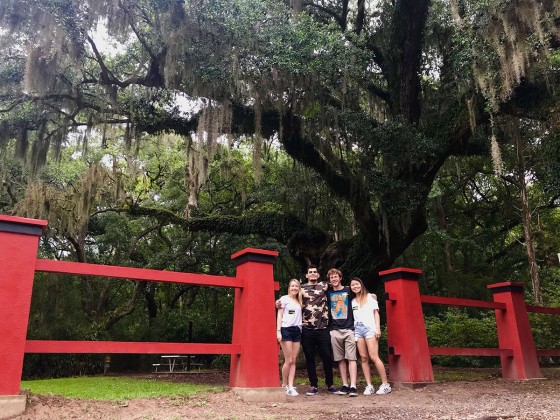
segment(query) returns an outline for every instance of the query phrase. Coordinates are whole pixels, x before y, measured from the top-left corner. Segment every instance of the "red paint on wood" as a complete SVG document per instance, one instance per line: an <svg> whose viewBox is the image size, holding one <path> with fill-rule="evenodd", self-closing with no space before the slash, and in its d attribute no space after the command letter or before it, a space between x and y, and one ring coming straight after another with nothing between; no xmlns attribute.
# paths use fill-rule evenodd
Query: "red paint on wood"
<svg viewBox="0 0 560 420"><path fill-rule="evenodd" d="M10 223L31 226L41 227L43 234L48 224L47 220L33 219L27 218L14 216L4 215L0 215L0 221Z"/></svg>
<svg viewBox="0 0 560 420"><path fill-rule="evenodd" d="M466 356L499 356L503 355L512 356L514 352L510 349L488 348L473 348L451 347L431 347L429 348L431 356L442 356L440 355L459 356L461 355Z"/></svg>
<svg viewBox="0 0 560 420"><path fill-rule="evenodd" d="M421 295L420 298L422 303L431 304L436 304L458 306L474 307L492 309L505 309L506 305L502 303L488 301L468 299L447 297L425 295Z"/></svg>
<svg viewBox="0 0 560 420"><path fill-rule="evenodd" d="M560 349L538 349L537 351L537 355L541 357L549 357L560 356Z"/></svg>
<svg viewBox="0 0 560 420"><path fill-rule="evenodd" d="M230 386L244 388L279 387L278 346L276 339L276 324L273 269L274 258L278 255L276 252L259 250L249 248L232 255L237 264L236 277L245 283L244 289L235 289L234 308L234 318L232 336L232 343L241 346L242 350L241 355L231 357L230 378Z"/></svg>
<svg viewBox="0 0 560 420"><path fill-rule="evenodd" d="M507 287L515 287L523 289L524 288L524 284L523 283L515 282L501 282L499 283L494 283L490 285L487 286L488 289L493 289Z"/></svg>
<svg viewBox="0 0 560 420"><path fill-rule="evenodd" d="M63 341L41 340L27 340L25 344L25 353L100 353L123 354L163 354L167 353L174 354L237 354L241 353L241 346L232 344L222 343L185 343L151 342L125 342L103 341Z"/></svg>
<svg viewBox="0 0 560 420"><path fill-rule="evenodd" d="M393 355L389 351L389 370L390 380L397 382L433 382L433 372L425 327L424 317L419 293L418 280L406 277L416 277L421 274L421 270L401 268L379 272L381 279L384 280L385 288L392 300L386 302L388 345L396 350Z"/></svg>
<svg viewBox="0 0 560 420"><path fill-rule="evenodd" d="M500 355L502 374L505 379L519 379L542 378L541 374L526 307L524 300L523 285L519 283L504 282L487 286L493 293L494 301L506 304L506 310L495 310L499 347L513 350L513 356Z"/></svg>
<svg viewBox="0 0 560 420"><path fill-rule="evenodd" d="M72 262L38 259L35 266L36 271L67 274L107 277L121 279L142 280L187 284L194 284L208 286L235 287L243 287L243 281L237 278L233 277L166 271L115 266Z"/></svg>
<svg viewBox="0 0 560 420"><path fill-rule="evenodd" d="M384 277L390 274L396 273L403 274L409 273L417 275L421 275L422 271L418 269L407 268L403 267L399 267L397 268L381 271L379 273L380 276Z"/></svg>
<svg viewBox="0 0 560 420"><path fill-rule="evenodd" d="M0 232L0 395L18 395L20 391L20 385L32 290L34 274L34 268L39 238L47 222L45 221L6 216L1 216L2 228Z"/></svg>
<svg viewBox="0 0 560 420"><path fill-rule="evenodd" d="M526 305L526 310L528 311L526 312L551 314L560 315L560 308L552 307L546 307L531 305Z"/></svg>
<svg viewBox="0 0 560 420"><path fill-rule="evenodd" d="M231 255L231 260L235 260L242 256L249 255L258 255L267 256L275 258L279 255L277 251L266 250L253 248L245 248Z"/></svg>

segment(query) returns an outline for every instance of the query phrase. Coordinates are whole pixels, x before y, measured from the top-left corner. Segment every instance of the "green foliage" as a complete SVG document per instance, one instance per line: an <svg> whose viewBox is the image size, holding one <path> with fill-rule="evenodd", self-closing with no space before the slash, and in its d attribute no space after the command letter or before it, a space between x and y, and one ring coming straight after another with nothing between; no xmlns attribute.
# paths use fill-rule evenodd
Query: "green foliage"
<svg viewBox="0 0 560 420"><path fill-rule="evenodd" d="M22 375L22 389L24 383L28 380L39 378L61 378L74 376L91 375L98 374L103 372L104 362L103 355L93 354L26 354L24 360ZM70 330L75 327L77 323L67 326ZM51 335L48 339L53 339Z"/></svg>
<svg viewBox="0 0 560 420"><path fill-rule="evenodd" d="M229 355L219 355L213 359L211 366L213 369L228 370L229 370L231 361L231 356Z"/></svg>
<svg viewBox="0 0 560 420"><path fill-rule="evenodd" d="M554 131L546 135L542 140L542 153L543 159L542 166L539 167L544 190L551 195L557 197L560 193L560 131Z"/></svg>
<svg viewBox="0 0 560 420"><path fill-rule="evenodd" d="M560 348L560 315L550 314L529 313L530 323L535 344L537 349L556 349ZM560 270L558 267L550 266L540 272L547 281L543 288L544 301L545 305L555 308L560 308ZM558 358L554 359L558 362Z"/></svg>
<svg viewBox="0 0 560 420"><path fill-rule="evenodd" d="M498 346L495 319L493 314L476 318L468 317L465 312L458 310L449 310L441 316L425 317L426 329L429 345L433 347L461 347L484 348L497 348ZM434 364L440 364L444 366L469 366L474 367L495 366L498 360L494 357L452 356L438 356L434 357Z"/></svg>

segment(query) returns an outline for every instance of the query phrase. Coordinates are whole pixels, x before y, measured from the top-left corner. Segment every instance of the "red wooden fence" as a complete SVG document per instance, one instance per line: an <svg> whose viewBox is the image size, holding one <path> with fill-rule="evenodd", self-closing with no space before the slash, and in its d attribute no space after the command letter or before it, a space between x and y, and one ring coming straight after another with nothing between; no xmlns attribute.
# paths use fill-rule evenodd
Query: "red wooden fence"
<svg viewBox="0 0 560 420"><path fill-rule="evenodd" d="M236 277L228 277L36 259L38 242L46 227L46 221L0 215L0 338L0 410L5 399L18 398L24 353L140 353L231 354L230 385L239 390L270 389L279 390L278 355L275 326L274 293L278 286L273 279L273 264L278 252L247 248L231 256L236 266ZM33 282L35 271L79 275L235 288L232 342L220 344L86 341L27 340L26 336ZM420 295L418 285L420 270L404 268L382 271L380 275L385 284L390 381L402 383L433 382L433 372L430 355L447 355L500 356L504 379L526 379L542 377L537 356L560 356L560 349L535 349L527 312L560 314L560 309L525 305L523 298L523 284L506 282L489 285L494 297L494 302L476 300ZM436 304L475 307L495 310L499 347L494 349L429 347L425 327L422 304Z"/></svg>
<svg viewBox="0 0 560 420"><path fill-rule="evenodd" d="M525 305L522 284L507 282L492 284L487 287L493 292L494 301L488 301L435 296L420 295L418 281L421 271L415 269L398 268L380 272L381 279L385 282L385 288L389 353L389 373L391 381L406 384L433 382L433 372L430 355L500 356L503 377L509 379L529 379L542 377L537 356L560 356L560 349L536 349L534 343L528 316L528 312L535 312L560 315L560 308L555 308ZM491 309L495 311L499 348L435 347L429 347L426 332L422 304L434 304L473 307Z"/></svg>
<svg viewBox="0 0 560 420"><path fill-rule="evenodd" d="M47 225L47 221L0 215L0 367L0 412L6 397L17 397L19 393L24 353L132 353L227 354L231 354L230 386L240 390L279 389L278 354L274 300L274 291L279 288L273 277L273 264L278 252L248 248L231 255L237 270L236 276L232 277L163 271L37 259L38 242ZM145 342L77 341L26 340L32 289L35 271L122 279L155 281L235 288L232 339L231 343L167 343Z"/></svg>

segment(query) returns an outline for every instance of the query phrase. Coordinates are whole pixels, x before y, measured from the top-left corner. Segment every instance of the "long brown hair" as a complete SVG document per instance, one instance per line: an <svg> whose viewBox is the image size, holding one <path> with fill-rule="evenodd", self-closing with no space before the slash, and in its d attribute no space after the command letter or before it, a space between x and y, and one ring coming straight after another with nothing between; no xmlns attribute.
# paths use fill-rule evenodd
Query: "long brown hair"
<svg viewBox="0 0 560 420"><path fill-rule="evenodd" d="M299 290L298 291L297 299L296 299L299 303L301 307L302 305L302 290L300 281L297 279L293 278L289 281L288 286L288 296L290 296L290 288L292 283L295 282L298 286Z"/></svg>
<svg viewBox="0 0 560 420"><path fill-rule="evenodd" d="M352 280L353 281L359 282L361 286L361 291L357 294L355 294L350 287L350 288L351 292L351 297L353 298L355 297L360 307L364 306L366 304L367 300L368 291L365 286L363 282L360 278L356 277L352 277L350 280L350 286L351 286Z"/></svg>

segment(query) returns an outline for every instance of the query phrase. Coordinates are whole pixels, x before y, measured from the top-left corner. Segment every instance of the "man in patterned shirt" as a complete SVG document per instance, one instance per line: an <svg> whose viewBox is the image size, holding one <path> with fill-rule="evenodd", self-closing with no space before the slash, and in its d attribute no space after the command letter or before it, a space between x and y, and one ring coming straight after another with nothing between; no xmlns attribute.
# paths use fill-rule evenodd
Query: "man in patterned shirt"
<svg viewBox="0 0 560 420"><path fill-rule="evenodd" d="M319 273L316 266L310 265L305 276L308 282L302 285L303 308L302 311L302 347L305 357L307 371L311 387L305 395L316 395L318 392L318 380L315 362L315 354L317 351L322 361L326 385L330 393L337 393L338 389L333 384L333 357L329 329L329 320L327 298L327 293L328 283L324 282L319 282Z"/></svg>

